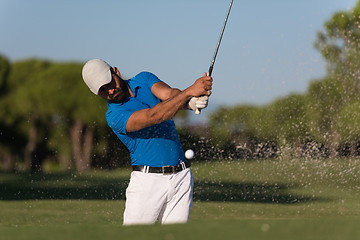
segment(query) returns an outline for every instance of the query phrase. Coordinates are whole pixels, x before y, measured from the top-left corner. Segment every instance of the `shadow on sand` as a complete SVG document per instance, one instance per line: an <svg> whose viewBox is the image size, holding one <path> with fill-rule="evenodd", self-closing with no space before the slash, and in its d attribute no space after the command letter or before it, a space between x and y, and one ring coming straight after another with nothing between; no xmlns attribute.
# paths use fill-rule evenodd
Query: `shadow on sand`
<svg viewBox="0 0 360 240"><path fill-rule="evenodd" d="M125 192L129 179L118 177L107 178L106 173L98 176L63 174L14 174L0 173L0 200L43 200L66 199L107 200L125 200ZM228 202L250 202L276 204L294 204L312 201L322 201L325 200L314 197L293 194L291 190L299 187L294 185L272 184L265 184L258 182L227 182L195 181L194 186L194 201L201 201Z"/></svg>

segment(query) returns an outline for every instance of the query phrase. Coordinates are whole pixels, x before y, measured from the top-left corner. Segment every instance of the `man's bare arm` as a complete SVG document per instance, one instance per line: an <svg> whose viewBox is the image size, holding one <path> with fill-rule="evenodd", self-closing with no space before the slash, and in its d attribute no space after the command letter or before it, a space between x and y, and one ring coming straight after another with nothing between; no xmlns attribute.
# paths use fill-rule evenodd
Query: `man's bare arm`
<svg viewBox="0 0 360 240"><path fill-rule="evenodd" d="M181 92L182 91L176 88L172 88L167 84L164 82L158 82L154 84L151 89L152 92L155 96L163 101L170 99L172 97L173 97ZM184 110L189 108L187 106L188 104L188 102L186 102L180 109Z"/></svg>
<svg viewBox="0 0 360 240"><path fill-rule="evenodd" d="M131 132L135 131L163 122L172 118L176 114L178 110L182 109L188 102L191 97L195 96L195 97L208 94L208 91L212 89L212 78L207 76L203 76L195 81L195 83L188 88L183 91L178 90L167 87L163 85L158 85L158 90L163 89L163 93L158 92L156 96L161 99L163 98L170 97L156 105L152 108L140 110L133 113L128 120L126 127L127 132Z"/></svg>

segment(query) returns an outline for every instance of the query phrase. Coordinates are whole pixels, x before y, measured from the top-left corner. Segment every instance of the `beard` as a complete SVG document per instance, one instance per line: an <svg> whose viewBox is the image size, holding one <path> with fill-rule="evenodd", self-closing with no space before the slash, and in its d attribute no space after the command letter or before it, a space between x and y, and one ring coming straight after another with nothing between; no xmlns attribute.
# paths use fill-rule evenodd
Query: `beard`
<svg viewBox="0 0 360 240"><path fill-rule="evenodd" d="M126 83L122 80L120 82L120 86L119 88L115 88L113 94L112 93L109 97L109 100L112 102L117 102L117 103L121 102L130 97L130 93Z"/></svg>
<svg viewBox="0 0 360 240"><path fill-rule="evenodd" d="M114 89L113 95L112 93L109 97L109 100L113 102L121 102L124 98L124 93L122 89L121 88L118 88Z"/></svg>

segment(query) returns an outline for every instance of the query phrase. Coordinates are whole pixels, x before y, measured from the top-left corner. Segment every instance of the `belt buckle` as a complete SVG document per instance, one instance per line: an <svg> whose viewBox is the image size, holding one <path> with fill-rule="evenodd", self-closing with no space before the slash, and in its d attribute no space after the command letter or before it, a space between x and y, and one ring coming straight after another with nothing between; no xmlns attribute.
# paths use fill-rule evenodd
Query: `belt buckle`
<svg viewBox="0 0 360 240"><path fill-rule="evenodd" d="M162 169L162 174L165 175L169 175L174 173L175 171L175 167L173 166L163 166L161 167Z"/></svg>

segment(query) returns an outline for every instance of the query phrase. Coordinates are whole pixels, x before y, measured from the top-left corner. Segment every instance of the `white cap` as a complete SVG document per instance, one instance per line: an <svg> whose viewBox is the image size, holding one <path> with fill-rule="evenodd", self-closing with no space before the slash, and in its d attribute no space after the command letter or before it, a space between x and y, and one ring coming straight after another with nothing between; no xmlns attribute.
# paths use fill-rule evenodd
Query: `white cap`
<svg viewBox="0 0 360 240"><path fill-rule="evenodd" d="M85 63L82 70L82 76L84 81L89 88L93 93L97 95L99 90L102 86L111 82L112 77L110 69L111 67L109 64L104 61L100 59L94 59Z"/></svg>

